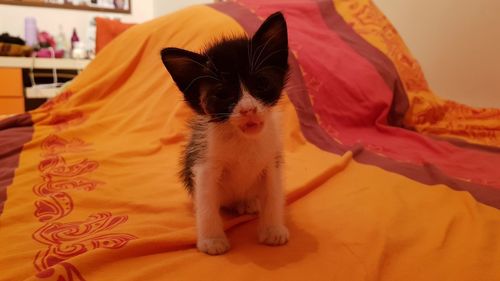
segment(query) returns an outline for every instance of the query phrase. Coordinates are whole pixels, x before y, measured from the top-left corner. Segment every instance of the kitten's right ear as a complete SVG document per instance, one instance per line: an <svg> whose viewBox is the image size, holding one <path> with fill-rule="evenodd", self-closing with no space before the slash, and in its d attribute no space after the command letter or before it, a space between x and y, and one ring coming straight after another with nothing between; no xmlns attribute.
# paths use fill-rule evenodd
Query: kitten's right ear
<svg viewBox="0 0 500 281"><path fill-rule="evenodd" d="M276 12L268 17L262 24L255 33L252 38L252 45L255 49L254 52L259 54L256 59L256 66L266 64L275 66L286 71L288 68L288 37L286 20L281 12Z"/></svg>
<svg viewBox="0 0 500 281"><path fill-rule="evenodd" d="M187 102L194 110L203 115L204 112L200 104L200 93L196 83L200 82L203 78L206 78L209 71L206 65L208 60L206 56L178 48L166 48L161 51L161 58L164 65L172 77L178 88L182 91Z"/></svg>

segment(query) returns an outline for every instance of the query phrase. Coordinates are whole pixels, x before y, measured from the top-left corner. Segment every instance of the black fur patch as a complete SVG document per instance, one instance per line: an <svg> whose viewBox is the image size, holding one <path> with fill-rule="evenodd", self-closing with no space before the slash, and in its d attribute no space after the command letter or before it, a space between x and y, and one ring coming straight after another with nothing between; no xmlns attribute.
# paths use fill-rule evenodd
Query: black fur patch
<svg viewBox="0 0 500 281"><path fill-rule="evenodd" d="M188 143L184 149L181 160L181 170L179 174L181 179L189 193L192 193L194 189L194 175L192 169L199 162L204 160L206 151L207 145L206 133L208 124L205 118L198 117L194 119L190 122L191 134L190 139Z"/></svg>
<svg viewBox="0 0 500 281"><path fill-rule="evenodd" d="M214 122L222 122L227 120L240 99L242 94L240 84L244 85L251 95L269 106L275 105L279 100L287 78L288 68L288 44L286 23L282 14L278 12L270 16L261 26L252 38L243 37L225 38L214 43L201 54L196 53L176 48L167 48L161 51L162 61L178 87L183 93L186 101L194 111L202 115L209 115Z"/></svg>

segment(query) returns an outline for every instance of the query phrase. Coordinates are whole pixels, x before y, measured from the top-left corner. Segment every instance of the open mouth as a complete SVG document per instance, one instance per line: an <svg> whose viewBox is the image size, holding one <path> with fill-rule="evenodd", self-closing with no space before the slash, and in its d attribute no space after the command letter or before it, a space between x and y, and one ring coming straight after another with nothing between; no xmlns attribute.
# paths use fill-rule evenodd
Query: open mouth
<svg viewBox="0 0 500 281"><path fill-rule="evenodd" d="M257 121L248 121L243 124L240 125L240 128L244 133L252 135L255 134L259 133L262 129L263 125L263 122L261 121L255 122Z"/></svg>

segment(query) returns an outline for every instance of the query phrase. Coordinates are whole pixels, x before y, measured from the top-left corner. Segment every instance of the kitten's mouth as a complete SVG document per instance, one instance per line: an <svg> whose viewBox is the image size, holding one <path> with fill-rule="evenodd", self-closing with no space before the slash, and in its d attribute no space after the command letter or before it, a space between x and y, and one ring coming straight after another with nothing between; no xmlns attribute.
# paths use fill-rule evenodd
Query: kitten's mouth
<svg viewBox="0 0 500 281"><path fill-rule="evenodd" d="M254 135L260 133L263 127L263 122L261 121L247 121L239 126L239 127L243 133L250 135Z"/></svg>

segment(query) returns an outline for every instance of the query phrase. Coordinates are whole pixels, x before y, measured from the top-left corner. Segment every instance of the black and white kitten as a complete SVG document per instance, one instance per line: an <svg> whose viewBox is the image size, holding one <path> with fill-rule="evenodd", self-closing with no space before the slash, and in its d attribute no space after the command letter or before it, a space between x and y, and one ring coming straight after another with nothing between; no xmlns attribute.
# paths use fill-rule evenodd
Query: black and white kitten
<svg viewBox="0 0 500 281"><path fill-rule="evenodd" d="M284 198L282 188L282 146L278 111L275 106L279 100L286 82L288 70L288 44L286 23L282 14L278 12L266 19L252 38L242 37L223 39L215 43L200 54L177 48L167 48L161 51L162 61L183 94L186 102L198 114L191 123L192 131L190 140L183 154L181 177L188 191L194 196L198 235L197 246L200 251L213 255L221 254L229 250L230 246L224 231L219 211L221 207L234 209L240 214L260 212L259 231L259 242L271 245L282 245L288 241L289 233L284 224Z"/></svg>

